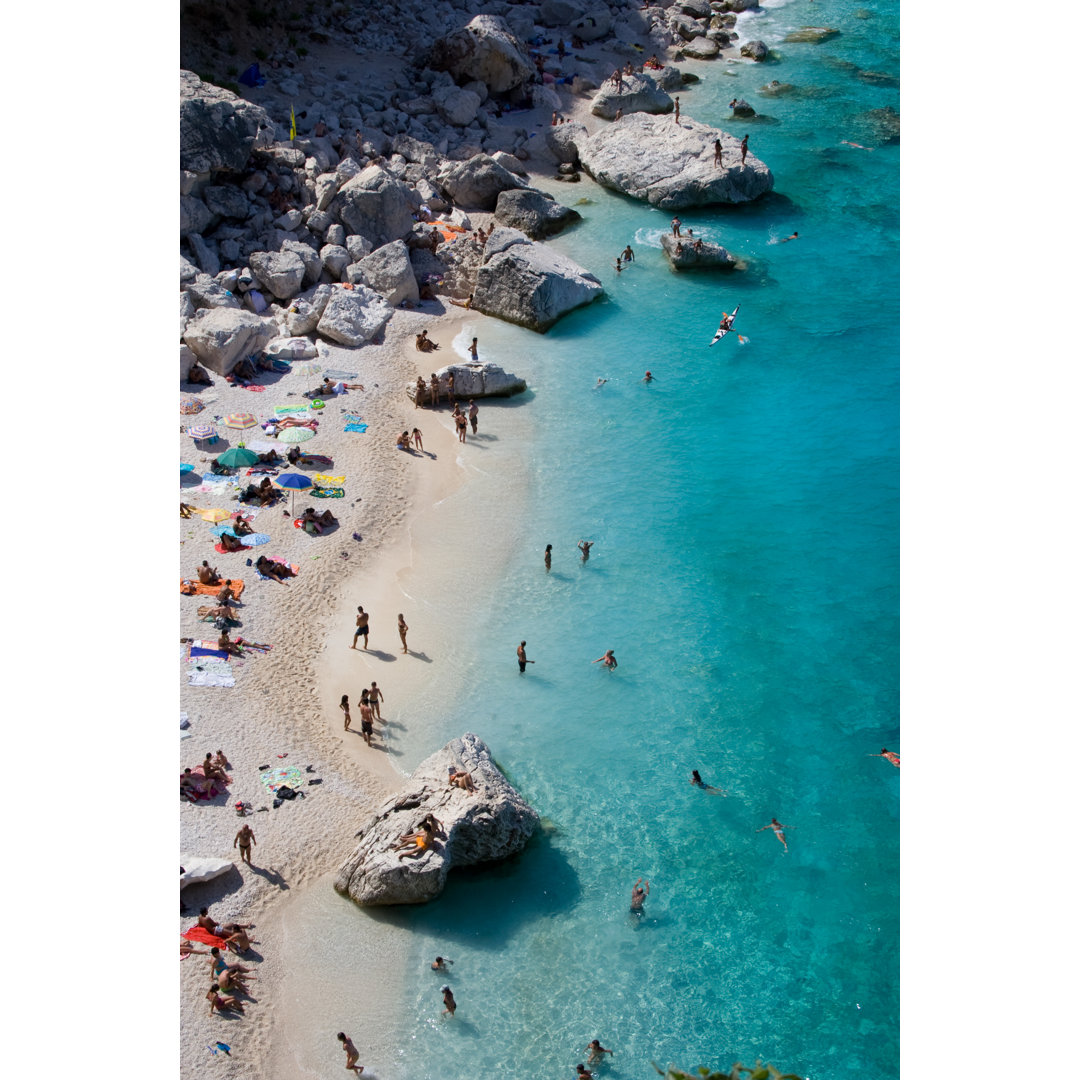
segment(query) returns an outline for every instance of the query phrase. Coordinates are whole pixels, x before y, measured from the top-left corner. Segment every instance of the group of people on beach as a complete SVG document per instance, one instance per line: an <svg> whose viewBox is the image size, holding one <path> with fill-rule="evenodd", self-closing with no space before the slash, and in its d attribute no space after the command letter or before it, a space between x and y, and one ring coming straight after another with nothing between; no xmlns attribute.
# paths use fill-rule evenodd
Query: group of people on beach
<svg viewBox="0 0 1080 1080"><path fill-rule="evenodd" d="M211 1017L216 1012L232 1011L244 1014L244 1006L237 994L250 995L248 983L257 978L252 969L238 962L228 963L219 945L213 945L209 950L197 949L190 940L183 938L180 945L181 960L193 954L208 956L210 985L205 995ZM210 916L208 907L200 908L196 926L206 934L224 942L225 951L238 956L249 951L253 943L246 931L255 928L253 923L243 924L236 922L219 923Z"/></svg>
<svg viewBox="0 0 1080 1080"><path fill-rule="evenodd" d="M374 720L381 720L381 704L385 699L383 692L373 679L370 688L365 687L362 691L359 705L361 720L361 734L368 747L372 746L372 737L374 733ZM351 731L351 717L349 699L347 694L343 694L339 706L344 715L344 731ZM365 650L366 648L366 628L365 624Z"/></svg>

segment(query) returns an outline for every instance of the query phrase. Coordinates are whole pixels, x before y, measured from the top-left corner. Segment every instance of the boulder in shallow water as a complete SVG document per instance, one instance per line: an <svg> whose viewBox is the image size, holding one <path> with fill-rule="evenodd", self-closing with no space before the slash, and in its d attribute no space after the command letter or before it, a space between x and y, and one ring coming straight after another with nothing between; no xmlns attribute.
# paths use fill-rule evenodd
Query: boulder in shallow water
<svg viewBox="0 0 1080 1080"><path fill-rule="evenodd" d="M751 59L756 62L763 62L769 57L769 50L765 43L759 40L755 40L743 44L740 48L740 54Z"/></svg>
<svg viewBox="0 0 1080 1080"><path fill-rule="evenodd" d="M721 245L702 240L699 247L696 240L685 238L677 238L669 233L661 235L661 245L670 265L673 270L696 269L718 269L731 270L737 267L737 260Z"/></svg>
<svg viewBox="0 0 1080 1080"><path fill-rule="evenodd" d="M834 28L816 27L804 27L799 30L789 32L783 40L789 43L821 43L836 37L840 35L840 31Z"/></svg>
<svg viewBox="0 0 1080 1080"><path fill-rule="evenodd" d="M533 240L546 238L560 232L572 223L581 220L581 215L576 211L559 203L550 196L534 189L507 190L500 193L494 215L495 221L502 225L520 230Z"/></svg>
<svg viewBox="0 0 1080 1080"><path fill-rule="evenodd" d="M571 260L540 244L533 243L519 230L500 227L495 229L485 244L482 263L477 272L473 309L543 333L567 312L590 303L604 293L600 280Z"/></svg>
<svg viewBox="0 0 1080 1080"><path fill-rule="evenodd" d="M688 206L747 202L771 190L775 179L766 165L749 152L744 163L740 163L739 139L684 116L678 126L665 119L636 112L588 138L580 148L583 169L602 185L664 209L680 209ZM726 165L718 169L714 164L715 139L721 139Z"/></svg>
<svg viewBox="0 0 1080 1080"><path fill-rule="evenodd" d="M450 743L418 765L399 793L382 805L360 831L357 847L341 866L334 882L335 890L362 906L424 903L440 895L451 868L500 861L523 850L539 822L539 816L501 774L485 744L475 734L468 733ZM399 858L393 847L404 834L413 833L428 812L442 823L443 829L432 848L415 857ZM449 766L469 773L478 791L470 793L448 784Z"/></svg>
<svg viewBox="0 0 1080 1080"><path fill-rule="evenodd" d="M444 377L448 372L453 371L455 380L454 387L455 399L466 399L492 397L507 397L522 392L527 388L525 380L504 370L492 362L478 363L453 363L437 370L441 384L445 386ZM406 394L410 400L415 402L416 382L410 382L406 388Z"/></svg>

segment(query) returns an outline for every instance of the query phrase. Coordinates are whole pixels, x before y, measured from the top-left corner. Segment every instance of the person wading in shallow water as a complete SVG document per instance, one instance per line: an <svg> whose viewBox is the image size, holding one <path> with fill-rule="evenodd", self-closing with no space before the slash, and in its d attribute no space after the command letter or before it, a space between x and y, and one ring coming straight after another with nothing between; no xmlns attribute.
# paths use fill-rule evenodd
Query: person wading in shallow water
<svg viewBox="0 0 1080 1080"><path fill-rule="evenodd" d="M364 1066L357 1066L359 1054L351 1039L342 1031L337 1034L337 1039L341 1042L346 1055L346 1062L345 1069L354 1071L358 1075L363 1072Z"/></svg>

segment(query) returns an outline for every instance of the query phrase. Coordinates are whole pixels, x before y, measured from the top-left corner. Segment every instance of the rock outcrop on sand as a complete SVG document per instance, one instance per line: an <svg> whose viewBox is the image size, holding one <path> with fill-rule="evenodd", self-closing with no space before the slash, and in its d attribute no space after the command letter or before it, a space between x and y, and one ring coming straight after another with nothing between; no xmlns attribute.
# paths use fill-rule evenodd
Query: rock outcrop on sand
<svg viewBox="0 0 1080 1080"><path fill-rule="evenodd" d="M478 154L465 161L448 163L438 174L439 183L457 204L464 208L489 211L494 209L500 192L524 186L524 181L501 166L486 154Z"/></svg>
<svg viewBox="0 0 1080 1080"><path fill-rule="evenodd" d="M694 269L735 269L738 264L736 259L721 245L705 241L698 247L694 241L683 238L679 239L668 233L661 236L661 246L673 270Z"/></svg>
<svg viewBox="0 0 1080 1080"><path fill-rule="evenodd" d="M505 190L499 194L494 215L495 220L501 225L522 231L531 239L536 240L557 234L573 223L581 220L581 215L576 211L561 204L545 193L527 187L527 189Z"/></svg>
<svg viewBox="0 0 1080 1080"><path fill-rule="evenodd" d="M649 74L629 74L623 77L622 92L607 79L592 100L591 111L593 115L612 121L620 109L625 116L634 112L645 112L653 114L665 114L673 111L674 103L669 94L659 87Z"/></svg>
<svg viewBox="0 0 1080 1080"><path fill-rule="evenodd" d="M454 363L436 370L441 382L448 372L453 372L455 397L459 399L501 397L508 397L525 391L527 387L525 380L508 372L491 362L478 363ZM406 395L415 403L416 382L410 382L406 388Z"/></svg>
<svg viewBox="0 0 1080 1080"><path fill-rule="evenodd" d="M540 244L533 243L520 230L497 227L486 242L482 262L478 270L472 306L479 311L542 332L550 328L561 316L598 298L604 291L599 279L572 261Z"/></svg>
<svg viewBox="0 0 1080 1080"><path fill-rule="evenodd" d="M668 120L639 113L633 114L589 137L579 148L582 168L602 185L667 210L718 203L740 203L750 201L771 190L775 179L767 166L750 152L741 165L738 138L685 117L677 127ZM718 168L714 163L714 144L719 137L727 164Z"/></svg>
<svg viewBox="0 0 1080 1080"><path fill-rule="evenodd" d="M439 896L450 870L454 867L502 860L524 849L540 818L498 770L485 744L474 734L466 733L423 761L395 797L387 801L361 829L356 849L342 865L333 884L336 891L362 906L424 903ZM414 832L428 812L442 824L442 831L432 848L415 857L400 858L392 848L402 835ZM477 790L472 793L448 784L449 767L470 773Z"/></svg>
<svg viewBox="0 0 1080 1080"><path fill-rule="evenodd" d="M376 338L382 331L392 314L392 309L380 295L358 283L351 291L334 286L319 319L316 329L322 336L343 345L350 346L361 345Z"/></svg>
<svg viewBox="0 0 1080 1080"><path fill-rule="evenodd" d="M206 308L198 311L186 324L183 337L184 342L205 366L220 375L227 375L243 357L260 351L279 333L275 324L243 310L228 308Z"/></svg>
<svg viewBox="0 0 1080 1080"><path fill-rule="evenodd" d="M192 858L181 855L181 865L184 871L180 877L180 889L182 890L189 885L200 883L211 880L233 869L234 863L230 860L217 858L203 857Z"/></svg>
<svg viewBox="0 0 1080 1080"><path fill-rule="evenodd" d="M474 80L483 83L490 92L501 93L519 86L531 77L534 71L533 65L503 18L492 15L478 15L465 26L433 42L428 58L428 66L435 71L447 71L459 82Z"/></svg>

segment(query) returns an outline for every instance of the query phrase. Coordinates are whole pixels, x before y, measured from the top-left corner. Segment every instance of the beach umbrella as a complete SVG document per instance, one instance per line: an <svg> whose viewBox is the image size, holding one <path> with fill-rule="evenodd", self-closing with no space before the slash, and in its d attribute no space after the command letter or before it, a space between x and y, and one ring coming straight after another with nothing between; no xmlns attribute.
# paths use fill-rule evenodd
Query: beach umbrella
<svg viewBox="0 0 1080 1080"><path fill-rule="evenodd" d="M179 471L182 474L188 473L193 471L195 467L193 464L181 463Z"/></svg>
<svg viewBox="0 0 1080 1080"><path fill-rule="evenodd" d="M292 491L292 511L295 515L295 491L313 487L313 482L309 476L296 473L283 473L274 479L273 483L280 488Z"/></svg>
<svg viewBox="0 0 1080 1080"><path fill-rule="evenodd" d="M258 425L258 422L255 416L247 412L229 414L222 422L224 426L233 430L243 431ZM243 446L242 441L238 445Z"/></svg>
<svg viewBox="0 0 1080 1080"><path fill-rule="evenodd" d="M246 547L251 547L258 546L270 542L271 537L267 534L253 533L241 537L241 544Z"/></svg>
<svg viewBox="0 0 1080 1080"><path fill-rule="evenodd" d="M206 521L215 524L227 519L231 516L230 512L223 509L206 509L199 512L201 518Z"/></svg>
<svg viewBox="0 0 1080 1080"><path fill-rule="evenodd" d="M291 444L296 444L308 441L314 437L315 433L312 429L305 427L289 427L280 432L277 437L279 442Z"/></svg>
<svg viewBox="0 0 1080 1080"><path fill-rule="evenodd" d="M180 408L181 415L192 415L200 412L206 407L202 402L196 399L185 399L181 401Z"/></svg>
<svg viewBox="0 0 1080 1080"><path fill-rule="evenodd" d="M217 436L216 428L209 424L190 425L186 430L186 434L197 441L215 439Z"/></svg>
<svg viewBox="0 0 1080 1080"><path fill-rule="evenodd" d="M222 466L230 468L237 468L250 466L257 463L259 454L242 446L236 446L228 449L217 458L217 463Z"/></svg>

